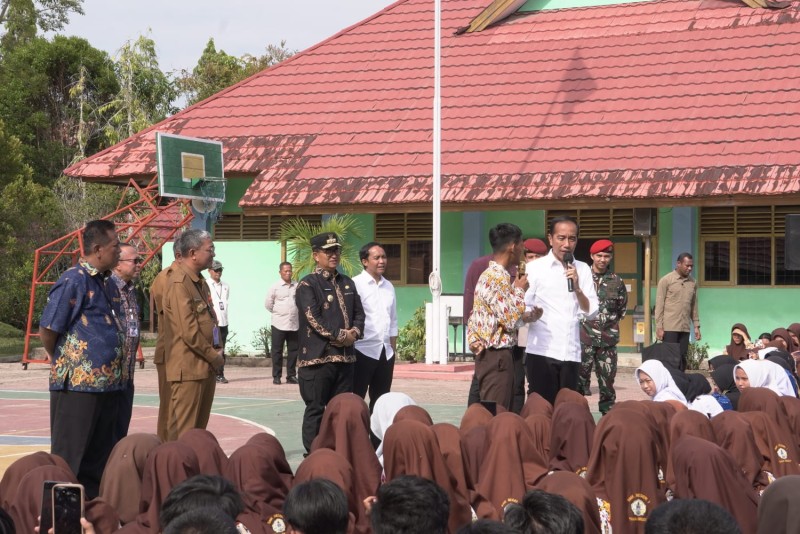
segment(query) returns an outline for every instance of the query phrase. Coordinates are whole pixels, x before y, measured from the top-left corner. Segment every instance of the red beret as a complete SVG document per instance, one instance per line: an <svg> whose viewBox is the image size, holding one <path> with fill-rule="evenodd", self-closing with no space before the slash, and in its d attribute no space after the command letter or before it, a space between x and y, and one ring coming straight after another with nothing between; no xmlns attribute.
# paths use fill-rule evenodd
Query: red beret
<svg viewBox="0 0 800 534"><path fill-rule="evenodd" d="M590 254L595 254L601 252L606 252L613 253L613 242L606 239L602 239L597 241L591 246L590 250Z"/></svg>
<svg viewBox="0 0 800 534"><path fill-rule="evenodd" d="M545 255L548 253L548 249L545 243L541 239L535 238L531 238L524 241L524 248L528 251L537 254L541 255Z"/></svg>

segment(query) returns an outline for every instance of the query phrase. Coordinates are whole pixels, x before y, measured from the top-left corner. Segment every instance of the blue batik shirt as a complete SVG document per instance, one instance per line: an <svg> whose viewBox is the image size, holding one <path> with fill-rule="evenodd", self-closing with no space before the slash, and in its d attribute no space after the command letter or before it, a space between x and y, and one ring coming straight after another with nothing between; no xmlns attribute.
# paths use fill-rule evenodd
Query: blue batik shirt
<svg viewBox="0 0 800 534"><path fill-rule="evenodd" d="M49 386L50 391L109 392L123 390L124 362L124 332L118 316L121 312L119 291L116 285L104 274L82 260L78 264L66 271L54 285L49 294L48 301L41 318L40 325L59 334L52 359Z"/></svg>

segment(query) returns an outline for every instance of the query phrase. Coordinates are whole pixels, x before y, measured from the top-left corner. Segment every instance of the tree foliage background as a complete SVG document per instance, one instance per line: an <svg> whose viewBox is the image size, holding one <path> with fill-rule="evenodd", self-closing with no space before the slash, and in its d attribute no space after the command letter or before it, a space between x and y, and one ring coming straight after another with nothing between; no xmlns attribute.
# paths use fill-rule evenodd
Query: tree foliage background
<svg viewBox="0 0 800 534"><path fill-rule="evenodd" d="M94 47L84 37L57 35L46 39L41 33L62 31L72 15L83 14L83 0L0 0L0 282L4 289L0 294L0 322L25 327L33 268L34 250L84 225L88 221L112 213L120 199L123 187L83 182L64 176L61 172L71 164L123 140L179 111L182 104L196 103L294 54L283 43L266 45L262 54L235 57L217 49L212 38L198 55L197 66L175 72L163 72L159 65L156 42L147 34L121 44L113 56Z"/></svg>

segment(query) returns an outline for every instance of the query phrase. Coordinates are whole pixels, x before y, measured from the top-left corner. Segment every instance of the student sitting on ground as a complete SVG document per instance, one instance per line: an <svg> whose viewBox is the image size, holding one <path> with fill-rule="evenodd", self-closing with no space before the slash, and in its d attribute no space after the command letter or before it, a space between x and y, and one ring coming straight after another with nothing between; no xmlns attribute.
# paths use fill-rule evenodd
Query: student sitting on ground
<svg viewBox="0 0 800 534"><path fill-rule="evenodd" d="M317 478L295 485L287 496L284 504L283 511L287 524L287 534L347 534L349 525L354 524L355 518L349 513L347 497L339 486L329 480L322 478Z"/></svg>

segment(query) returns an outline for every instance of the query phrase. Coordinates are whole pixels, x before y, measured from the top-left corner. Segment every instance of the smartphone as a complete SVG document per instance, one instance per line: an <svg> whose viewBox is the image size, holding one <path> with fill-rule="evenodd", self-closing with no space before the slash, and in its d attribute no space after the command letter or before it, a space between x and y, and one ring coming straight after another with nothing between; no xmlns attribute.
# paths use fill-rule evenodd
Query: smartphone
<svg viewBox="0 0 800 534"><path fill-rule="evenodd" d="M52 489L52 519L54 534L84 534L80 521L84 514L84 489L82 485L78 484L55 484Z"/></svg>
<svg viewBox="0 0 800 534"><path fill-rule="evenodd" d="M482 405L494 416L498 415L497 414L496 402L494 401L485 401L481 400L480 403Z"/></svg>
<svg viewBox="0 0 800 534"><path fill-rule="evenodd" d="M42 499L40 511L40 533L47 533L52 527L52 490L55 485L61 483L57 481L43 481Z"/></svg>

